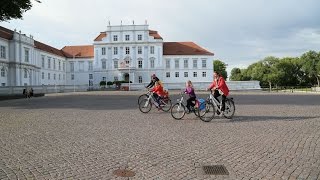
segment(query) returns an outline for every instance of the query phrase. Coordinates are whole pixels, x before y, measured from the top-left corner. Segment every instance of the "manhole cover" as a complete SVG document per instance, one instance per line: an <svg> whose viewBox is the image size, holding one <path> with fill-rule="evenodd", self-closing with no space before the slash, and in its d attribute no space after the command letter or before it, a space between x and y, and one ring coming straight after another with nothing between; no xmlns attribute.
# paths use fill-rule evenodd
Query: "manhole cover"
<svg viewBox="0 0 320 180"><path fill-rule="evenodd" d="M124 169L120 169L116 170L112 173L115 175L121 177L131 177L135 176L135 173L132 171Z"/></svg>
<svg viewBox="0 0 320 180"><path fill-rule="evenodd" d="M229 173L225 167L226 166L220 165L214 165L212 166L203 166L203 169L206 175L229 175Z"/></svg>

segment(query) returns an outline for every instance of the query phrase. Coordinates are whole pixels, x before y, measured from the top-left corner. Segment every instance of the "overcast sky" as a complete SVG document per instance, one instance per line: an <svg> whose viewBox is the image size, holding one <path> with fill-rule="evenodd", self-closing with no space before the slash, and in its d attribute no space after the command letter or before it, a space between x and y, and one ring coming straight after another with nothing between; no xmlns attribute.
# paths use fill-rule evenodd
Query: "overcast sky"
<svg viewBox="0 0 320 180"><path fill-rule="evenodd" d="M15 20L0 23L4 27L20 30L24 33L33 35L35 39L59 49L68 45L83 45L92 44L94 39L101 31L105 31L109 21L114 25L119 25L121 20L126 24L132 24L133 19L137 24L144 24L146 19L150 29L158 31L165 41L192 41L207 49L215 54L215 59L219 59L228 64L228 72L234 67L243 68L267 56L273 55L278 57L291 56L298 56L309 50L320 51L320 0L314 0L198 0L80 0L42 0L41 4L35 3L31 10L25 12L23 20Z"/></svg>

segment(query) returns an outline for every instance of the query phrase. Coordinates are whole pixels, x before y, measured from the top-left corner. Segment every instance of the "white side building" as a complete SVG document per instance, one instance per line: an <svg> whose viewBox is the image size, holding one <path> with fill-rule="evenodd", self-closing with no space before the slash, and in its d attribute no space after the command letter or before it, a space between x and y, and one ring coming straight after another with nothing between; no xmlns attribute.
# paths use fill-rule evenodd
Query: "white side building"
<svg viewBox="0 0 320 180"><path fill-rule="evenodd" d="M1 74L0 77L1 82L1 86L17 86L42 85L62 85L66 84L66 71L65 73L66 60L65 56L62 51L42 43L34 40L32 36L27 36L18 32L7 29L0 26L0 70Z"/></svg>

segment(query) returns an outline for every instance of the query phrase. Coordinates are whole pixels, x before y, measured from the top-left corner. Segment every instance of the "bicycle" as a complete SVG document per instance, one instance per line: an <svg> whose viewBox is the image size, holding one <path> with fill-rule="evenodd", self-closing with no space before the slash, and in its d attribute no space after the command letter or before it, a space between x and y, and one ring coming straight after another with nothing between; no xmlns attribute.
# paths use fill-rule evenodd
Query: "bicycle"
<svg viewBox="0 0 320 180"><path fill-rule="evenodd" d="M222 105L221 107L222 100L220 100L220 103L217 99L216 100L212 94L212 92L211 90L209 96L206 101L202 104L200 104L206 108L200 109L198 109L199 112L197 113L201 114L200 119L205 122L210 122L214 117L216 113L222 113L221 109ZM234 98L228 98L227 96L225 103L225 109L224 114L223 114L225 118L232 119L233 115L234 117L235 109L235 105L233 99Z"/></svg>
<svg viewBox="0 0 320 180"><path fill-rule="evenodd" d="M167 112L171 109L172 104L170 98L168 97L161 97L159 101L161 103L157 105L156 102L155 98L153 96L153 92L149 92L145 95L147 95L147 98L142 98L139 104L139 110L143 113L147 113L151 110L152 106L153 103L155 106L159 106L159 107L162 111Z"/></svg>
<svg viewBox="0 0 320 180"><path fill-rule="evenodd" d="M151 92L150 92L148 88L147 91L148 89L147 93L143 94L138 97L138 106L140 104L141 100L142 100L149 97L149 96Z"/></svg>
<svg viewBox="0 0 320 180"><path fill-rule="evenodd" d="M185 116L186 112L186 106L184 102L184 94L186 93L181 92L180 95L180 99L177 99L177 103L172 106L171 111L171 115L174 119L179 120L183 118ZM190 107L192 112L198 117L200 116L199 113L198 108L202 106L194 107L190 106L192 107ZM197 101L196 99L196 105L197 103L198 99Z"/></svg>

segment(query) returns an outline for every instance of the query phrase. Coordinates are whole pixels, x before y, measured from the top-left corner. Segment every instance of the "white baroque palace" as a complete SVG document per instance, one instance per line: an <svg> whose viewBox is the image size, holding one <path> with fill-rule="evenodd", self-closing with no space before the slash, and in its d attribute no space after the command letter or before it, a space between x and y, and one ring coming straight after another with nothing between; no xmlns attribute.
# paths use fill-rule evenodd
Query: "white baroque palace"
<svg viewBox="0 0 320 180"><path fill-rule="evenodd" d="M157 31L150 30L148 25L128 25L112 26L108 25L106 31L100 33L93 41L93 45L73 46L65 46L60 50L40 42L34 40L32 36L27 36L15 30L13 31L0 26L0 65L1 77L0 75L1 86L52 85L80 85L97 86L102 80L109 81L131 81L133 85L145 84L149 82L151 74L155 74L165 83L171 84L180 83L190 80L195 83L200 82L209 83L212 81L213 69L213 53L210 52L192 42L164 42L162 38Z"/></svg>

